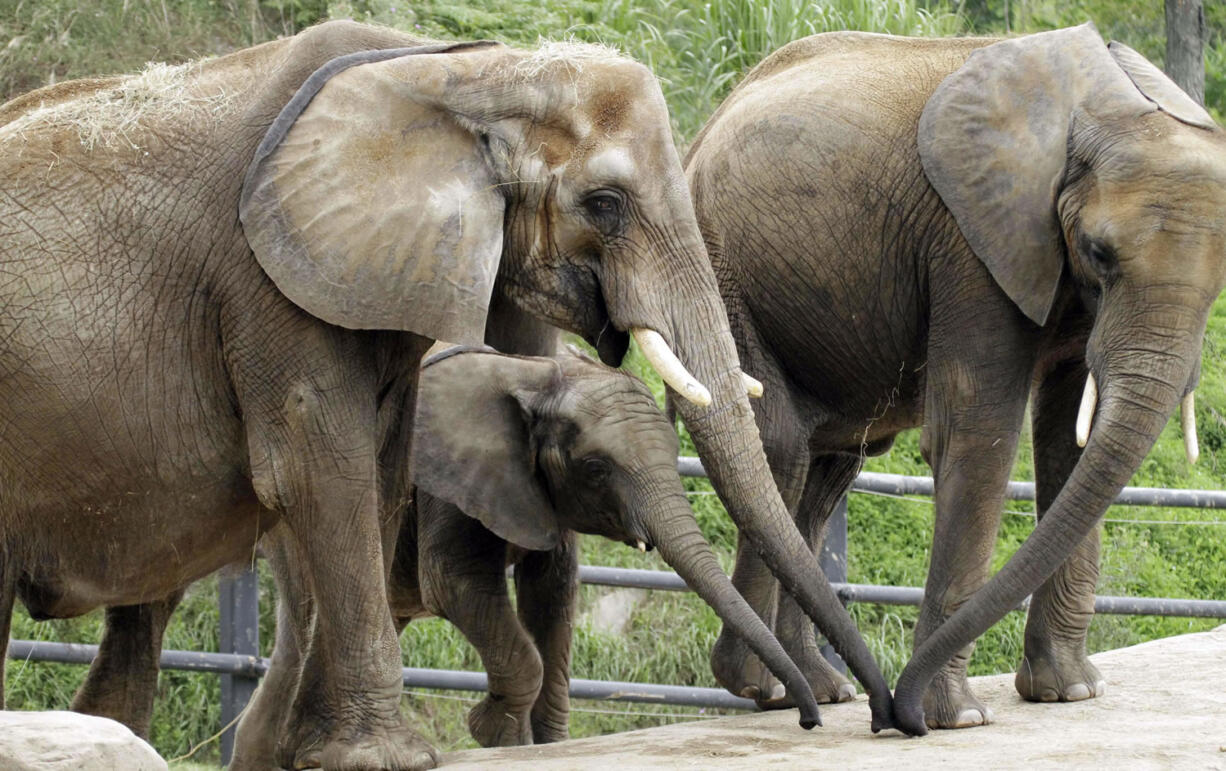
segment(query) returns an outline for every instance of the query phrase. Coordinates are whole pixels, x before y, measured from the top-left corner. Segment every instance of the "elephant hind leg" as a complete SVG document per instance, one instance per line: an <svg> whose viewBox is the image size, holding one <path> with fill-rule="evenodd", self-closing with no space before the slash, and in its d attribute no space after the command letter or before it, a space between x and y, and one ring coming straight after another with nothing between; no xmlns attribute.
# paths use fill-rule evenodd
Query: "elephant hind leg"
<svg viewBox="0 0 1226 771"><path fill-rule="evenodd" d="M137 736L148 739L159 670L159 663L163 634L170 617L182 598L183 592L179 591L161 600L146 604L106 608L104 630L98 654L92 663L86 678L74 697L71 709L77 712L111 718L129 727Z"/></svg>
<svg viewBox="0 0 1226 771"><path fill-rule="evenodd" d="M1015 678L1015 687L1023 698L1035 702L1074 701L1104 695L1106 687L1101 675L1086 656L1086 638L1093 615L1094 594L1098 575L1099 529L1095 527L1068 559L1034 594L1027 618L1023 660ZM1070 360L1055 366L1041 378L1035 393L1032 415L1038 516L1042 518L1076 465L1081 453L1075 442L1073 427L1087 374L1083 360Z"/></svg>
<svg viewBox="0 0 1226 771"><path fill-rule="evenodd" d="M835 703L854 699L857 689L843 674L834 669L821 653L814 626L794 599L786 593L780 593L776 631L781 644L805 675L819 703ZM802 534L816 554L821 548L830 516L855 479L861 464L860 457L846 454L821 455L813 459L797 513L797 522ZM789 693L780 707L796 706Z"/></svg>

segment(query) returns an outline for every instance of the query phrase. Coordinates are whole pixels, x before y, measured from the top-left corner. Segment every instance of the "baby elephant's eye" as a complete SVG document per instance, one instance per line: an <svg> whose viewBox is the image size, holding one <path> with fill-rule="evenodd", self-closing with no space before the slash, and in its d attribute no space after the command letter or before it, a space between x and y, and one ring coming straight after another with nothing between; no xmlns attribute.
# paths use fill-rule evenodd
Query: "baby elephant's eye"
<svg viewBox="0 0 1226 771"><path fill-rule="evenodd" d="M609 464L604 460L597 458L589 458L583 461L582 467L585 478L590 482L602 482L609 476L610 470Z"/></svg>

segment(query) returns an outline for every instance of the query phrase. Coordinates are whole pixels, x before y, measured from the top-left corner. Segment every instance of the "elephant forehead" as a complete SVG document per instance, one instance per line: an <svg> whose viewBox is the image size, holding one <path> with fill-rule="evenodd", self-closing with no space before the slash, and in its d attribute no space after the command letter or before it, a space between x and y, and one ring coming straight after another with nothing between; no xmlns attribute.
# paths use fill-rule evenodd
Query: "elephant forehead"
<svg viewBox="0 0 1226 771"><path fill-rule="evenodd" d="M601 151L594 155L587 161L586 170L591 177L612 182L632 179L636 169L636 163L626 148L615 147Z"/></svg>

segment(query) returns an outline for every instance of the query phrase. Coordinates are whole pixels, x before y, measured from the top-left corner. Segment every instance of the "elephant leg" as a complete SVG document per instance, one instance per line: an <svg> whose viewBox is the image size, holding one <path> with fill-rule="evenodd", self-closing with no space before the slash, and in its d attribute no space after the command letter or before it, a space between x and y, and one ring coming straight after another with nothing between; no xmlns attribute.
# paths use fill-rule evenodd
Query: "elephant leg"
<svg viewBox="0 0 1226 771"><path fill-rule="evenodd" d="M269 669L243 713L237 726L234 752L230 767L231 771L256 771L289 765L278 762L278 740L285 735L290 708L298 689L304 653L308 648L313 626L314 605L307 586L302 564L286 527L277 526L261 538L260 547L274 575L278 592L276 610L275 640ZM286 759L291 765L294 759L292 747ZM318 765L318 757L310 759ZM309 718L299 715L299 721Z"/></svg>
<svg viewBox="0 0 1226 771"><path fill-rule="evenodd" d="M71 707L73 711L110 718L124 724L141 738L148 739L156 693L163 633L171 615L184 594L180 590L161 600L145 604L106 608L104 630L98 653L91 665L85 680L75 695Z"/></svg>
<svg viewBox="0 0 1226 771"><path fill-rule="evenodd" d="M1034 367L1035 331L1012 320L1021 316L994 286L987 286L990 277L976 266L975 276L958 281L946 276L934 302L929 350L924 429L921 445L935 475L935 528L929 571L915 635L916 649L986 581ZM967 681L966 668L974 646L973 642L954 655L936 675L925 694L924 709L929 728L959 728L991 723L992 713L974 696ZM965 293L975 291L975 281L983 282L984 303L967 302ZM982 334L968 334L967 330L991 330ZM949 291L963 296L942 296Z"/></svg>
<svg viewBox="0 0 1226 771"><path fill-rule="evenodd" d="M764 396L753 403L753 409L774 481L788 510L795 513L803 491L809 466L808 432L792 398L784 376L769 357L747 351L742 353L745 370L764 382ZM784 685L775 678L742 639L725 626L711 651L711 667L717 682L732 693L755 700L762 709L791 707ZM732 581L734 586L770 629L775 629L781 591L778 582L762 558L742 534L739 539Z"/></svg>
<svg viewBox="0 0 1226 771"><path fill-rule="evenodd" d="M576 535L571 531L564 531L558 547L548 552L529 552L518 564L515 571L517 610L520 621L535 642L542 661L543 673L541 690L532 708L531 718L533 742L539 744L561 741L569 738L569 682L572 640L578 588L578 547Z"/></svg>
<svg viewBox="0 0 1226 771"><path fill-rule="evenodd" d="M0 547L0 710L5 709L5 670L7 658L7 650L10 638L13 605L15 600L18 572L12 556L7 553L7 547Z"/></svg>
<svg viewBox="0 0 1226 771"><path fill-rule="evenodd" d="M453 623L477 650L488 676L488 695L469 712L468 721L472 737L484 747L533 744L531 712L541 688L543 672L541 657L530 636L520 623L508 595L505 573L506 543L451 505L425 496L419 503L420 574L423 599L428 609Z"/></svg>
<svg viewBox="0 0 1226 771"><path fill-rule="evenodd" d="M1033 595L1025 629L1024 657L1015 678L1015 686L1021 696L1030 701L1074 701L1104 695L1106 684L1086 654L1086 638L1093 615L1095 587L1098 579L1100 530L1096 527L1047 581ZM1036 389L1032 407L1032 417L1038 517L1043 518L1082 454L1076 444L1074 426L1087 373L1084 361L1072 360L1061 363L1043 376Z"/></svg>
<svg viewBox="0 0 1226 771"><path fill-rule="evenodd" d="M373 410L353 406L350 389L369 385L343 383L331 387L293 385L286 401L288 446L272 448L284 472L277 475L278 497L315 601L315 627L279 756L284 760L292 749L295 767L303 767L317 756L323 767L429 768L438 765L438 753L406 725L399 708L403 689L400 649L387 602ZM342 361L332 371L346 371Z"/></svg>
<svg viewBox="0 0 1226 771"><path fill-rule="evenodd" d="M806 677L819 703L835 703L854 699L857 689L843 674L835 670L821 654L814 625L792 597L783 591L779 599L775 632L781 644ZM817 556L820 551L829 517L856 477L861 465L860 457L844 454L816 456L812 461L797 513L797 522L802 534ZM794 706L790 693L785 706Z"/></svg>

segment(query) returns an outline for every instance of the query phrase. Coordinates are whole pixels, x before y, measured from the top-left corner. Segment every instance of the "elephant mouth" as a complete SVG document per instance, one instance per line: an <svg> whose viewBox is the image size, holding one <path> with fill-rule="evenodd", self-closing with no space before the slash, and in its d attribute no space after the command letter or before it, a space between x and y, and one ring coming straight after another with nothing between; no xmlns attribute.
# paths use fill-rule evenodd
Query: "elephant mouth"
<svg viewBox="0 0 1226 771"><path fill-rule="evenodd" d="M620 367L629 346L629 333L617 328L612 321L602 292L598 291L594 295L594 304L591 310L591 324L583 336L584 340L596 350L602 363L612 367Z"/></svg>

